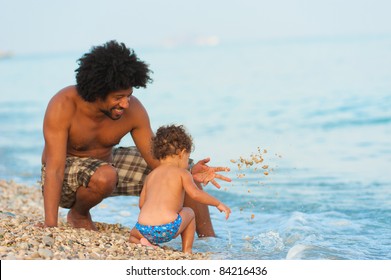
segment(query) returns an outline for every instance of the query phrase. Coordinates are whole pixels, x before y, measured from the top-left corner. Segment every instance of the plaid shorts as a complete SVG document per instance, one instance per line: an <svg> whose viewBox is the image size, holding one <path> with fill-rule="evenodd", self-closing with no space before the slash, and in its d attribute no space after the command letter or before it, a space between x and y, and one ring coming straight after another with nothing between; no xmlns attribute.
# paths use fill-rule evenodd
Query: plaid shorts
<svg viewBox="0 0 391 280"><path fill-rule="evenodd" d="M151 170L147 165L145 161L136 147L118 147L113 150L113 161L112 166L116 168L118 176L118 182L116 187L111 196L128 195L139 196L142 189L144 180ZM82 158L70 156L66 158L66 165L64 175L64 179L61 196L60 206L64 208L71 208L75 202L76 196L76 192L79 187L87 187L92 176L99 167L110 163L98 159L90 158ZM42 164L41 175L41 180L42 190L43 190L45 175L45 166Z"/></svg>

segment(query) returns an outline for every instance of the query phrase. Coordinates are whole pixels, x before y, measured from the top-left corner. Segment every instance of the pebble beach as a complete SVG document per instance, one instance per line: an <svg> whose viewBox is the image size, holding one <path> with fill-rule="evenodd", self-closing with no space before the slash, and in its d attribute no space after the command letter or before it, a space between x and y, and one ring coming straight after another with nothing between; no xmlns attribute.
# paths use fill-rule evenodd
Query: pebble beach
<svg viewBox="0 0 391 280"><path fill-rule="evenodd" d="M42 228L35 225L43 221L43 200L40 188L36 186L26 186L10 181L0 180L0 260L7 260L131 260L199 260L208 259L208 253L202 253L186 254L165 246L155 248L132 244L128 240L130 228L117 224L111 224L95 222L99 231L90 231L82 229L75 229L67 225L64 217L59 217L59 226L55 228Z"/></svg>

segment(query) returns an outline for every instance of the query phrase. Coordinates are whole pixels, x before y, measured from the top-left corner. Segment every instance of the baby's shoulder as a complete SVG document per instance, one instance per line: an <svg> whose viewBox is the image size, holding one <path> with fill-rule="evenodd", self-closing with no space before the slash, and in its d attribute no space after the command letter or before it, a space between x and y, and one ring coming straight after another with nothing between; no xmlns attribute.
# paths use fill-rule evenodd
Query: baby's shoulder
<svg viewBox="0 0 391 280"><path fill-rule="evenodd" d="M192 175L189 170L182 168L178 168L178 175L179 175L183 178L192 178Z"/></svg>

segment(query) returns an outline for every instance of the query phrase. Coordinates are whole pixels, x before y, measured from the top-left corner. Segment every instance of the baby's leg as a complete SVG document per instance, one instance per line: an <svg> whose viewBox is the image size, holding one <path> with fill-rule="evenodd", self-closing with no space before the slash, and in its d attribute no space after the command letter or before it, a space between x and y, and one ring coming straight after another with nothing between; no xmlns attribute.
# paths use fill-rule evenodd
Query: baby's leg
<svg viewBox="0 0 391 280"><path fill-rule="evenodd" d="M192 253L192 248L194 240L195 231L196 227L195 222L195 216L194 212L191 208L187 207L183 207L179 214L182 218L182 222L178 231L177 235L181 234L182 242L182 251L186 253Z"/></svg>
<svg viewBox="0 0 391 280"><path fill-rule="evenodd" d="M144 245L142 246L156 247L147 240L136 228L133 228L130 233L129 241L132 243L139 244Z"/></svg>
<svg viewBox="0 0 391 280"><path fill-rule="evenodd" d="M143 237L139 231L135 228L133 228L130 232L129 240L131 243L140 244L140 239L143 238Z"/></svg>

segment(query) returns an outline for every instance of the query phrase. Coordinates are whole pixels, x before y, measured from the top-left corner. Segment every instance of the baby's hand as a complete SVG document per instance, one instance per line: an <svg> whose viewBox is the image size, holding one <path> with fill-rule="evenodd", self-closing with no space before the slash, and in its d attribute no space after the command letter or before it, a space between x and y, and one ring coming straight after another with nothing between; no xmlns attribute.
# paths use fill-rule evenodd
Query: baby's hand
<svg viewBox="0 0 391 280"><path fill-rule="evenodd" d="M226 216L226 219L228 219L231 212L231 209L227 206L224 204L220 202L220 203L217 207L217 209L221 212L225 212Z"/></svg>

